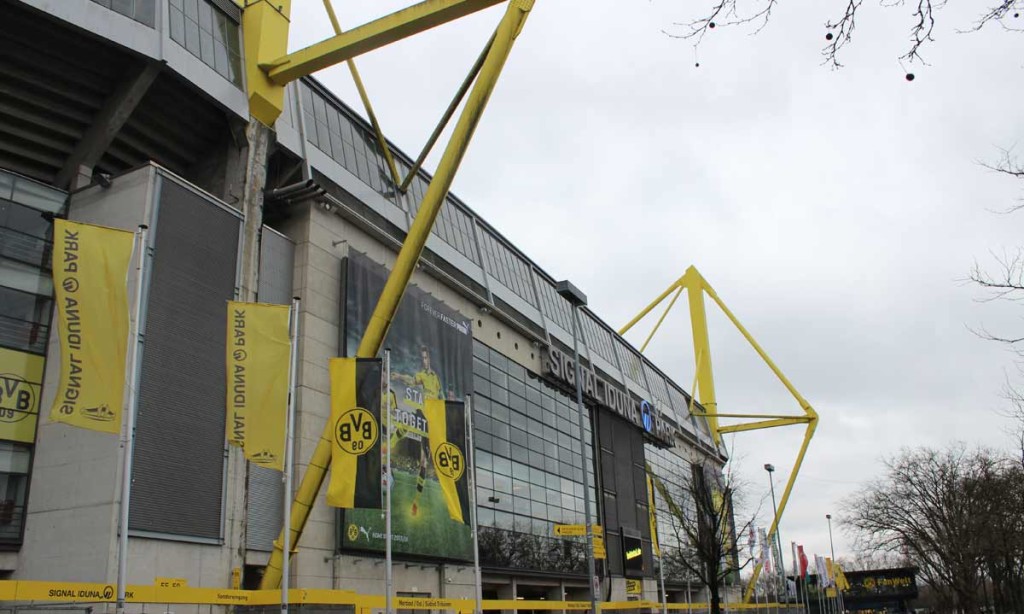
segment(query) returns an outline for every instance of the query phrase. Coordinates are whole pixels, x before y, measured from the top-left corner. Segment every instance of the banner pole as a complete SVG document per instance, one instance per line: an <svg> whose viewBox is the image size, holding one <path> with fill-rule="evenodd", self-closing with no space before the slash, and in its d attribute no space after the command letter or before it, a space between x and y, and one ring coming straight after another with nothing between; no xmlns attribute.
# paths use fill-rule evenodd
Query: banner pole
<svg viewBox="0 0 1024 614"><path fill-rule="evenodd" d="M478 536L476 491L475 476L475 451L473 439L473 425L471 403L471 395L467 395L465 403L467 443L469 464L467 468L469 475L470 513L472 529L474 565L474 583L475 587L474 594L477 614L482 614L482 580L479 559Z"/></svg>
<svg viewBox="0 0 1024 614"><path fill-rule="evenodd" d="M391 614L392 610L393 579L392 558L392 468L392 410L390 400L391 361L391 348L386 348L384 354L384 375L385 379L384 396L387 415L386 421L387 427L387 442L384 479L385 515L385 614Z"/></svg>
<svg viewBox="0 0 1024 614"><path fill-rule="evenodd" d="M290 356L288 392L288 401L285 430L285 459L283 476L284 488L283 521L283 551L281 593L281 614L288 614L289 600L291 537L289 529L290 525L290 509L294 455L294 448L295 396L297 373L297 352L299 328L299 312L300 298L296 296L292 300L290 312Z"/></svg>
<svg viewBox="0 0 1024 614"><path fill-rule="evenodd" d="M123 614L125 609L128 547L128 524L130 508L135 422L138 399L137 390L140 377L141 365L140 357L143 344L142 330L143 304L148 270L147 247L148 225L141 224L136 233L136 283L133 312L134 322L133 343L126 374L128 382L128 399L125 420L125 441L123 450L121 496L119 516L118 555L116 606L116 614Z"/></svg>
<svg viewBox="0 0 1024 614"><path fill-rule="evenodd" d="M658 557L659 567L659 571L661 590L662 614L668 614L667 607L667 595L665 587L664 566L663 554Z"/></svg>

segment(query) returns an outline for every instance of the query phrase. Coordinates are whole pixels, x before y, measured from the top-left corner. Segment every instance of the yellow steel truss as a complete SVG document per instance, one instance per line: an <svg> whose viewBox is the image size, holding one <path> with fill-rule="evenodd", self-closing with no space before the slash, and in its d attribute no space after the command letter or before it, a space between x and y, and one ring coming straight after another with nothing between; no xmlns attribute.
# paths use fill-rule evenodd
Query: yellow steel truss
<svg viewBox="0 0 1024 614"><path fill-rule="evenodd" d="M248 94L251 114L257 121L272 127L283 107L284 85L326 67L347 61L387 162L396 188L406 190L410 177L401 181L387 142L373 111L361 79L352 59L359 55L492 6L507 2L506 10L493 35L434 132L411 173L415 172L464 97L465 104L381 295L357 351L357 357L373 357L377 355L442 205L514 42L520 33L535 0L426 0L343 33L329 0L323 1L336 36L290 54L287 50L291 0L253 0L245 3L243 15ZM290 544L298 544L313 504L322 485L331 459L331 427L327 423L298 487L291 510ZM271 589L280 585L283 556L283 532L276 542L261 583L261 589Z"/></svg>
<svg viewBox="0 0 1024 614"><path fill-rule="evenodd" d="M722 434L734 433L793 425L805 425L805 435L768 533L769 543L774 539L811 439L816 429L819 415L780 370L763 349L729 309L695 267L690 266L683 275L618 332L621 336L627 332L674 292L674 296L644 342L641 351L645 349L684 289L688 294L695 361L693 396L698 397L705 411L696 413L691 404L691 414L707 418L715 443L720 443ZM718 411L711 361L711 352L704 298L706 294L711 298L796 400L803 415L784 415L756 413L722 413ZM743 599L749 602L755 584L761 571L761 565L756 565ZM720 418L756 419L751 422L723 425L718 422Z"/></svg>

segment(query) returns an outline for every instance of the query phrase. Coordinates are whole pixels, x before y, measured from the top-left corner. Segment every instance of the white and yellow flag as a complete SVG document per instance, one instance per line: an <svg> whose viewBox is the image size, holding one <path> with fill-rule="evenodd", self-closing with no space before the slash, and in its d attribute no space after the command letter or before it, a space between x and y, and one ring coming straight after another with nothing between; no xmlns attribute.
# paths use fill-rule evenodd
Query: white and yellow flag
<svg viewBox="0 0 1024 614"><path fill-rule="evenodd" d="M289 337L290 306L228 301L227 308L226 366L227 370L227 439L230 444L241 446L247 460L262 466L283 471L291 343Z"/></svg>
<svg viewBox="0 0 1024 614"><path fill-rule="evenodd" d="M50 413L50 420L101 432L116 433L120 431L126 370L126 357L129 333L127 275L132 255L135 236L132 232L56 219L54 233L53 276L60 348L60 381Z"/></svg>

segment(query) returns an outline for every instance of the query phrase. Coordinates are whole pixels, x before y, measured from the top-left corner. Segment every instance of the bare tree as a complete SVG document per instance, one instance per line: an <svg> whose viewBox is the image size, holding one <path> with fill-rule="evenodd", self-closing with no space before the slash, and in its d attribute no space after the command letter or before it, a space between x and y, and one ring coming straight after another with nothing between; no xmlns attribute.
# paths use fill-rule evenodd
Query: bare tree
<svg viewBox="0 0 1024 614"><path fill-rule="evenodd" d="M945 450L925 448L904 452L886 461L886 474L847 501L843 518L844 527L853 532L860 547L873 551L905 554L919 567L921 578L937 592L952 595L958 609L968 613L979 612L984 598L987 556L991 555L996 539L996 530L1005 531L1005 514L1010 510L1019 516L1019 508L1006 508L1006 500L993 496L993 490L1005 486L1003 479L1007 465L1006 458L986 450L971 451L961 444Z"/></svg>
<svg viewBox="0 0 1024 614"><path fill-rule="evenodd" d="M719 614L722 610L722 592L728 581L737 578L740 572L750 561L749 555L744 558L744 540L753 522L753 516L738 527L734 519L736 508L741 499L734 476L724 474L714 465L705 461L691 463L690 476L682 476L680 488L672 489L647 467L656 489L666 503L672 516L672 524L681 547L677 550L664 550L663 559L667 570L679 570L708 587L712 614Z"/></svg>
<svg viewBox="0 0 1024 614"><path fill-rule="evenodd" d="M782 0L714 0L711 9L685 21L674 23L673 29L666 32L669 36L691 40L698 46L709 31L718 27L745 26L757 33L768 24L774 10ZM920 50L933 40L937 15L947 4L946 0L878 0L878 4L887 10L902 11L908 22L910 36L907 49L900 59L908 62L923 61ZM821 51L824 63L835 68L841 67L840 56L842 49L853 40L858 18L864 10L865 0L836 0L819 4L832 15L824 22L826 43ZM976 31L990 24L997 24L1007 30L1024 31L1014 20L1019 18L1024 0L989 0L974 21L961 30ZM913 75L908 73L908 79L912 81Z"/></svg>

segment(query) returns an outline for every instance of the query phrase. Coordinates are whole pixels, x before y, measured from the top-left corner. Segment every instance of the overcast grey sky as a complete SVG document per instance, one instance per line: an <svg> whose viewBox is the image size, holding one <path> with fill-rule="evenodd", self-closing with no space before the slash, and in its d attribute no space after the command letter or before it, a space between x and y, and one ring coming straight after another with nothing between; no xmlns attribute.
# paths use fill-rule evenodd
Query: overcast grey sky
<svg viewBox="0 0 1024 614"><path fill-rule="evenodd" d="M881 472L880 458L904 447L954 442L1006 446L1000 389L1013 369L1011 354L970 334L969 326L1021 333L1020 311L1007 304L979 304L980 292L963 282L975 260L991 265L991 254L1023 244L1020 216L997 215L1021 196L1019 185L978 165L1019 142L1024 129L1020 112L1023 38L994 26L974 35L955 32L969 26L984 2L960 3L940 11L935 43L923 49L930 66L910 65L917 78L909 84L899 63L912 21L908 10L879 8L866 2L840 72L820 65L826 22L842 10L838 0L781 0L770 25L755 37L742 30L717 28L698 49L661 33L710 4L661 0L536 0L452 190L556 278L570 278L588 294L592 308L612 326L621 326L694 263L820 415L820 424L780 529L787 561L791 539L806 545L808 553L828 554L827 513L842 517L841 499ZM499 18L499 7L360 58L358 63L387 137L415 156ZM799 410L723 317L714 313L710 320L719 411L769 413ZM803 432L792 427L738 435L730 445L755 502L768 493L765 462L777 465L776 492L780 495ZM682 301L647 353L688 390L694 370L688 318ZM331 34L320 2L295 2L292 47L302 47ZM411 0L335 0L346 28L410 4ZM341 65L316 75L349 104L360 109L347 69ZM853 541L840 530L835 532L837 556L848 555ZM640 345L653 319L629 336Z"/></svg>

